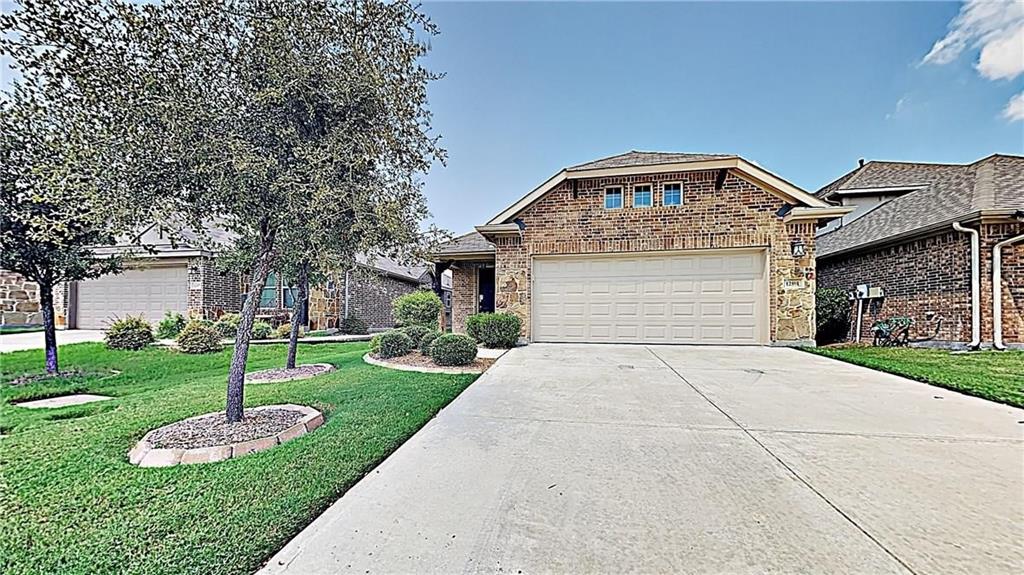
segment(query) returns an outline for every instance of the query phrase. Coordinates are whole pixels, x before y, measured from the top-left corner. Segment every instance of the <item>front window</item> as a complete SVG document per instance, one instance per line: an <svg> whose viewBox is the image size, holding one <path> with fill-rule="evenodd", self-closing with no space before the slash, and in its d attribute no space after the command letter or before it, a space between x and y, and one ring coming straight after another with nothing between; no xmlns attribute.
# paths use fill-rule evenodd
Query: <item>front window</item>
<svg viewBox="0 0 1024 575"><path fill-rule="evenodd" d="M652 207L652 190L650 185L634 186L633 197L633 207Z"/></svg>
<svg viewBox="0 0 1024 575"><path fill-rule="evenodd" d="M668 183L664 185L663 192L663 205L668 206L676 206L682 204L682 192L680 183Z"/></svg>
<svg viewBox="0 0 1024 575"><path fill-rule="evenodd" d="M623 193L622 188L609 188L605 190L604 205L606 209L615 209L622 208L623 204Z"/></svg>
<svg viewBox="0 0 1024 575"><path fill-rule="evenodd" d="M294 308L296 298L298 289L296 286L283 287L283 308L290 309Z"/></svg>
<svg viewBox="0 0 1024 575"><path fill-rule="evenodd" d="M262 291L260 300L259 307L264 308L278 308L278 289L277 291L278 279L277 274L270 274L267 279Z"/></svg>

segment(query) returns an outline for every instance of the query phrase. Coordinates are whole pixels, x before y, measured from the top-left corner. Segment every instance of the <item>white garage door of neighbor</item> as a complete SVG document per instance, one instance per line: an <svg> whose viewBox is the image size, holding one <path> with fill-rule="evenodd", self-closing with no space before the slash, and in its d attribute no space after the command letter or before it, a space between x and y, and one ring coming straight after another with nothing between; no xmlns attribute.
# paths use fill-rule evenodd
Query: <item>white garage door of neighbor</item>
<svg viewBox="0 0 1024 575"><path fill-rule="evenodd" d="M534 340L540 342L687 343L716 344L760 344L767 339L765 252L760 250L744 252L724 251L667 255L536 258L534 262Z"/></svg>
<svg viewBox="0 0 1024 575"><path fill-rule="evenodd" d="M169 310L184 314L187 310L188 283L186 265L170 267L158 267L126 271L120 274L105 276L97 279L80 282L78 286L77 311L77 327L83 329L105 329L114 319L132 315L141 315L151 323L155 323Z"/></svg>

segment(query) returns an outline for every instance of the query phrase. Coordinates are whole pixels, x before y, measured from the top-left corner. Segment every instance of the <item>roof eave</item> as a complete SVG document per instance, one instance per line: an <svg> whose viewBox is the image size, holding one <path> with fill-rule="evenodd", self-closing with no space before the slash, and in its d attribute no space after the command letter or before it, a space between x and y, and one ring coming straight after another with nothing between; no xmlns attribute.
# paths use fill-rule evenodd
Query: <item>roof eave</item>
<svg viewBox="0 0 1024 575"><path fill-rule="evenodd" d="M845 216L855 210L855 206L829 206L831 207L819 208L796 207L791 210L784 216L783 221L786 223L797 221L827 221Z"/></svg>

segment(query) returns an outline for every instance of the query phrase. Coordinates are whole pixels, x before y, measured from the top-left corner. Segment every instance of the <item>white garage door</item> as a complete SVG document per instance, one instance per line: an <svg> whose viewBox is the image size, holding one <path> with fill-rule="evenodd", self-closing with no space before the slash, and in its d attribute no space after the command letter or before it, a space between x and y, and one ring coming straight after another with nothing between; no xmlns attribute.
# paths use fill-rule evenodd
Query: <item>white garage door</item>
<svg viewBox="0 0 1024 575"><path fill-rule="evenodd" d="M719 251L693 254L598 257L537 258L534 262L534 340L541 342L688 343L717 344L760 344L767 340L767 326L764 251Z"/></svg>
<svg viewBox="0 0 1024 575"><path fill-rule="evenodd" d="M151 323L157 322L167 310L174 311L184 314L187 310L188 283L186 265L170 267L158 267L126 271L120 274L107 276L79 283L77 303L77 326L82 329L104 329L115 319L129 315L141 315Z"/></svg>

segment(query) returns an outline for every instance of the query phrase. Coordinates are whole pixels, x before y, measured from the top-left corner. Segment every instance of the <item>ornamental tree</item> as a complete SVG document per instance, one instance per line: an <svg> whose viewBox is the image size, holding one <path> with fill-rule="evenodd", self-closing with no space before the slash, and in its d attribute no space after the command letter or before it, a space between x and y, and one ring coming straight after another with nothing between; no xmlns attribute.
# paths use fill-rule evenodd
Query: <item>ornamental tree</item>
<svg viewBox="0 0 1024 575"><path fill-rule="evenodd" d="M409 253L421 240L420 222L428 215L418 176L444 154L431 134L425 93L428 82L437 77L419 63L428 48L421 40L435 32L433 24L409 2L306 0L278 3L255 0L172 0L136 9L123 25L147 32L134 35L147 62L151 91L174 96L150 101L148 115L160 127L149 147L155 147L172 178L189 200L179 204L199 229L199 220L215 215L239 240L231 257L248 276L250 287L242 307L227 384L227 419L233 423L242 419L245 366L259 295L270 271L287 265L302 269L347 262L354 246L373 246L386 253ZM282 254L306 253L306 258L282 260Z"/></svg>

